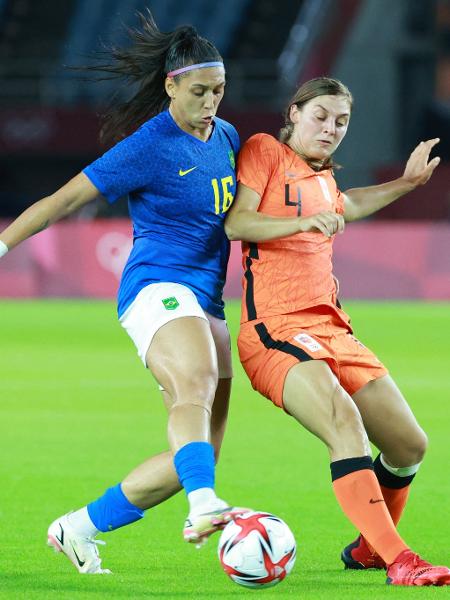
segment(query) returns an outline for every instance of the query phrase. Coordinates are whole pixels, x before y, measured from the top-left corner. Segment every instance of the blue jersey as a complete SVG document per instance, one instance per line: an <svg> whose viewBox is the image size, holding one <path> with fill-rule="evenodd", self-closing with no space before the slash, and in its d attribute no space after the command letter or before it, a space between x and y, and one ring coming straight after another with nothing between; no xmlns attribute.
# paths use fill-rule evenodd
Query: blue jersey
<svg viewBox="0 0 450 600"><path fill-rule="evenodd" d="M159 282L173 282L185 285L193 291L203 309L216 317L224 318L222 295L230 247L224 231L225 216L233 201L236 188L235 171L235 156L239 148L239 137L233 126L218 117L214 119L215 126L209 139L204 142L180 129L168 111L164 111L144 124L133 134L117 144L83 171L102 194L111 203L128 193L130 214L133 224L133 247L123 272L118 295L118 312L120 317L142 288L149 284Z"/></svg>

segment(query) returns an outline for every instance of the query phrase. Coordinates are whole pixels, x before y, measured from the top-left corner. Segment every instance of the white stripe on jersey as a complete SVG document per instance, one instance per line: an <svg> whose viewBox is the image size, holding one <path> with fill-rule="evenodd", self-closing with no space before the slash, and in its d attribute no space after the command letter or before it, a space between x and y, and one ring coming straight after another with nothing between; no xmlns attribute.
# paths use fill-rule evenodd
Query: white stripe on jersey
<svg viewBox="0 0 450 600"><path fill-rule="evenodd" d="M318 175L317 178L320 184L322 191L323 194L326 200L331 204L333 204L330 192L329 191L327 183L324 177Z"/></svg>

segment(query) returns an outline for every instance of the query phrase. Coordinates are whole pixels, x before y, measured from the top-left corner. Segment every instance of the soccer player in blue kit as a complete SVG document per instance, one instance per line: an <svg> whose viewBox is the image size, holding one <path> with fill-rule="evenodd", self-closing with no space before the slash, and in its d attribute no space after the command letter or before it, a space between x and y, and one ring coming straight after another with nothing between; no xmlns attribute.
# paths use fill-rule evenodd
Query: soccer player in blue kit
<svg viewBox="0 0 450 600"><path fill-rule="evenodd" d="M118 297L119 320L134 342L140 358L159 383L168 412L168 436L170 451L154 456L131 472L123 481L86 506L54 521L48 529L48 544L65 554L81 573L111 573L102 567L95 536L142 519L145 510L167 499L183 487L190 506L183 532L184 539L199 545L241 511L217 497L214 488L215 464L225 430L232 375L229 335L225 320L222 293L230 247L222 225L235 193L235 157L240 146L237 131L215 115L224 93L225 73L222 59L216 48L188 25L165 34L159 31L150 13L141 17L143 27L132 32L133 46L114 52L112 62L98 69L138 82L136 95L111 111L105 120L104 133L122 140L52 195L33 204L0 234L0 257L19 243L102 195L111 203L128 193L134 243L122 276Z"/></svg>

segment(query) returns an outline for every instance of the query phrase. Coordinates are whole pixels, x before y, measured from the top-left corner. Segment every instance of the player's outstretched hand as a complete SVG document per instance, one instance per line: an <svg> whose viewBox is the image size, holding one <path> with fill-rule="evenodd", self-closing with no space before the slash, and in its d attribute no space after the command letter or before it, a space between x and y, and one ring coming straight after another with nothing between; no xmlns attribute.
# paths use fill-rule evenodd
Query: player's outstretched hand
<svg viewBox="0 0 450 600"><path fill-rule="evenodd" d="M411 154L408 160L402 178L414 187L425 184L430 178L433 172L440 162L440 157L436 157L431 160L429 160L430 153L432 149L441 140L438 138L420 142Z"/></svg>
<svg viewBox="0 0 450 600"><path fill-rule="evenodd" d="M337 233L341 233L344 229L345 225L344 217L337 213L330 211L323 211L309 217L299 217L299 232L321 232L328 238Z"/></svg>

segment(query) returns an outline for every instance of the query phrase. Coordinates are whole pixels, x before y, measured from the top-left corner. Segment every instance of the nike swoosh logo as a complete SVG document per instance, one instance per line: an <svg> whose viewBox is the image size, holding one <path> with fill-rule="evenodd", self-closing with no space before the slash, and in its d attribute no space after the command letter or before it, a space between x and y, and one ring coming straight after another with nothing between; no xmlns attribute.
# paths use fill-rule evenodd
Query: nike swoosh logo
<svg viewBox="0 0 450 600"><path fill-rule="evenodd" d="M61 524L59 522L60 530L61 530L60 537L58 537L55 533L55 537L62 546L64 545L64 531Z"/></svg>
<svg viewBox="0 0 450 600"><path fill-rule="evenodd" d="M384 502L384 499L370 499L370 503L372 504L380 502Z"/></svg>
<svg viewBox="0 0 450 600"><path fill-rule="evenodd" d="M81 561L77 554L73 545L72 543L71 546L77 561L79 566L82 567L84 566L85 562L86 561Z"/></svg>
<svg viewBox="0 0 450 600"><path fill-rule="evenodd" d="M189 173L196 169L198 167L196 166L193 167L187 170L184 170L180 169L179 172L179 176L184 176Z"/></svg>

